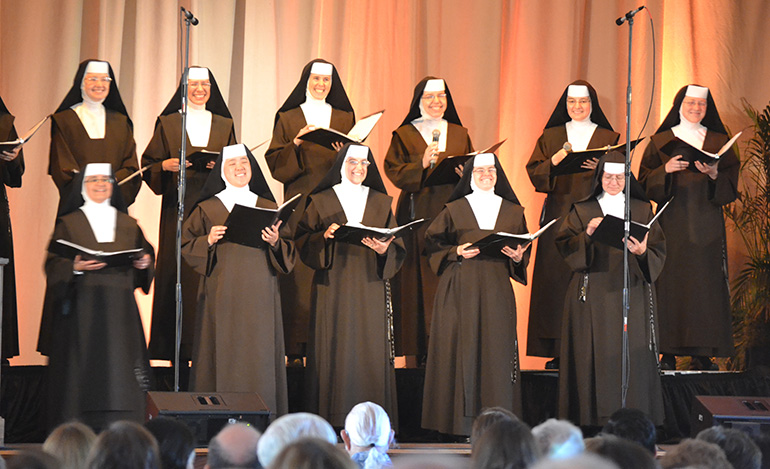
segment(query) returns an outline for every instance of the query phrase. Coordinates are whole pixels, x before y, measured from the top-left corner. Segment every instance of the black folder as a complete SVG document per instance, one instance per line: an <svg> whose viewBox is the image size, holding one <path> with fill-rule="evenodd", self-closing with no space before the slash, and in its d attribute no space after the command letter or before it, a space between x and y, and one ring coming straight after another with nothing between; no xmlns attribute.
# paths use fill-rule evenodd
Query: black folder
<svg viewBox="0 0 770 469"><path fill-rule="evenodd" d="M611 215L605 215L591 237L593 241L604 244L617 249L624 249L623 239L625 230L624 225L624 219ZM633 221L631 221L629 228L629 235L639 241L643 239L653 224L667 207L671 200L670 198L656 213L649 223L643 224Z"/></svg>
<svg viewBox="0 0 770 469"><path fill-rule="evenodd" d="M73 260L79 254L83 260L94 260L106 263L108 267L131 266L134 260L140 259L144 255L142 247L128 250L111 252L95 250L90 249L69 241L61 239L57 239L49 244L49 251L60 256Z"/></svg>
<svg viewBox="0 0 770 469"><path fill-rule="evenodd" d="M700 173L694 163L695 161L699 161L704 164L711 165L718 163L720 157L731 148L742 132L740 132L734 136L716 153L705 152L676 137L675 137L661 148L662 152L672 157L682 155L682 159L690 163L688 169L693 172Z"/></svg>
<svg viewBox="0 0 770 469"><path fill-rule="evenodd" d="M11 151L15 148L24 144L31 139L31 138L50 116L50 115L45 117L30 129L22 136L13 141L4 142L0 142L0 152L5 151Z"/></svg>
<svg viewBox="0 0 770 469"><path fill-rule="evenodd" d="M460 165L464 165L470 158L478 154L485 153L494 153L507 139L501 141L483 150L464 155L447 156L440 161L428 174L423 184L424 187L448 184L457 184L461 178L455 171Z"/></svg>
<svg viewBox="0 0 770 469"><path fill-rule="evenodd" d="M551 177L562 175L576 174L582 172L593 171L582 167L585 162L593 158L598 158L611 151L616 150L625 153L626 143L615 145L594 149L589 149L582 151L569 152L567 156L560 163L551 170ZM632 150L645 138L641 138L630 142L630 146Z"/></svg>
<svg viewBox="0 0 770 469"><path fill-rule="evenodd" d="M385 111L381 110L360 119L350 131L348 134L343 133L333 129L325 128L317 128L299 137L302 140L315 143L329 149L334 150L333 144L340 141L343 145L349 143L362 143L367 138L382 115Z"/></svg>
<svg viewBox="0 0 770 469"><path fill-rule="evenodd" d="M274 225L281 220L283 227L301 201L301 194L297 194L277 208L273 209L258 207L248 207L236 204L233 208L224 224L227 228L222 240L246 246L258 248L265 248L267 243L262 240L261 233L263 229Z"/></svg>
<svg viewBox="0 0 770 469"><path fill-rule="evenodd" d="M334 241L360 245L364 238L371 238L385 241L392 236L397 238L405 235L412 230L417 228L430 220L422 218L411 222L404 225L393 228L380 228L352 225L341 225L334 233Z"/></svg>
<svg viewBox="0 0 770 469"><path fill-rule="evenodd" d="M515 234L503 232L492 233L477 241L465 250L477 248L481 251L479 255L492 258L507 259L509 257L502 253L503 247L508 246L515 249L520 245L532 242L555 223L558 218L552 220L547 224L534 233Z"/></svg>
<svg viewBox="0 0 770 469"><path fill-rule="evenodd" d="M205 169L209 162L214 162L218 157L221 153L205 150L201 150L188 155L187 155L186 159L197 169Z"/></svg>

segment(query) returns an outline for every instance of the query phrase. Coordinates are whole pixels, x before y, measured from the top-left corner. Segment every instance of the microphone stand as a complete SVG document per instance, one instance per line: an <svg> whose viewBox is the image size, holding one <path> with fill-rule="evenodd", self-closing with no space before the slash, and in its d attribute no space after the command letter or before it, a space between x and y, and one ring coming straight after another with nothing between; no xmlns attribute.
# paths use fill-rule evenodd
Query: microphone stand
<svg viewBox="0 0 770 469"><path fill-rule="evenodd" d="M179 156L178 201L176 233L175 241L176 273L175 296L175 323L174 376L174 392L179 392L180 368L180 356L183 310L181 276L181 240L182 226L184 219L184 201L186 189L186 168L187 136L186 126L187 116L187 92L188 88L187 79L189 71L189 49L190 29L191 25L198 25L198 20L182 6L181 10L185 25L185 34L182 70L181 97L181 146Z"/></svg>

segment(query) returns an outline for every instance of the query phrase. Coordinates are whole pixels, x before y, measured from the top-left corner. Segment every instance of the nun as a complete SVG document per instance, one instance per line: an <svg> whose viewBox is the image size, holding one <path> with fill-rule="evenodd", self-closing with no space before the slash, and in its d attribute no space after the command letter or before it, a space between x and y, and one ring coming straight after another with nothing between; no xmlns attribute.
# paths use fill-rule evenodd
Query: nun
<svg viewBox="0 0 770 469"><path fill-rule="evenodd" d="M153 276L154 251L134 219L127 215L116 185L112 169L108 163L89 163L73 181L73 191L66 197L54 229L45 266L47 281L44 308L37 351L48 356L49 422L52 426L76 418L99 431L115 420L131 420L142 423L145 404L144 392L150 389L150 371L144 333L134 294L136 288L148 294ZM78 255L73 257L61 255L58 240L68 241L95 251L114 252L142 248L129 264L114 266Z"/></svg>
<svg viewBox="0 0 770 469"><path fill-rule="evenodd" d="M394 131L384 164L385 174L401 191L396 210L397 224L402 225L419 218L433 219L438 215L454 189L455 184L424 186L425 179L436 164L448 157L468 154L474 150L467 129L463 127L456 110L451 93L444 79L426 76L415 88L409 112L399 128ZM397 355L415 355L423 359L427 352L427 336L430 329L433 304L438 278L430 269L425 251L424 235L427 224L404 237L408 256L393 283L396 316L395 333ZM436 142L434 131L438 137Z"/></svg>
<svg viewBox="0 0 770 469"><path fill-rule="evenodd" d="M0 354L0 360L6 360L19 354L17 310L13 241L11 225L10 209L6 190L6 186L13 188L21 187L23 174L25 169L23 149L19 146L9 151L0 151L0 174L3 182L0 186L0 257L8 259L8 264L3 268L2 303L2 350ZM14 124L14 117L10 112L0 97L0 142L15 141L18 137Z"/></svg>
<svg viewBox="0 0 770 469"><path fill-rule="evenodd" d="M722 155L717 163L711 165L683 160L678 145L667 146L675 137L696 148L715 154L729 139L709 89L698 85L688 85L679 90L670 111L647 145L639 170L640 180L649 198L659 204L674 198L660 218L660 223L667 235L669 256L656 285L660 307L660 342L664 369L676 369L675 355L692 356L690 368L697 370L718 369L710 358L733 356L732 321L727 265L727 250L723 207L737 199L740 161L732 148ZM692 275L697 275L698 281L692 281Z"/></svg>
<svg viewBox="0 0 770 469"><path fill-rule="evenodd" d="M528 246L520 245L515 249L507 246L502 249L503 258L486 257L470 245L493 232L527 233L524 211L513 191L495 154L488 153L475 156L465 164L462 177L445 206L428 228L425 235L426 249L431 268L440 277L433 307L435 315L432 324L426 369L422 418L422 427L453 435L470 435L473 419L486 407L501 407L521 416L521 381L519 375L516 305L511 279L526 285L526 271L529 255Z"/></svg>
<svg viewBox="0 0 770 469"><path fill-rule="evenodd" d="M273 178L284 184L284 201L298 194L302 194L299 208L287 222L289 236L294 237L297 225L307 201L306 197L319 183L334 164L336 152L320 145L302 140L302 135L316 128L329 128L345 133L351 130L355 121L354 112L336 69L332 64L322 59L314 59L304 67L300 80L285 102L276 113L271 144L264 155ZM291 365L301 364L308 338L311 303L310 292L314 272L302 262L298 262L291 274L280 278L283 305L287 353Z"/></svg>
<svg viewBox="0 0 770 469"><path fill-rule="evenodd" d="M52 116L50 154L48 171L59 191L61 200L75 174L81 172L88 163L109 163L114 170L114 177L119 182L139 169L133 132L133 126L120 95L112 68L107 61L86 60L80 64L72 87ZM128 207L133 203L141 185L140 178L134 178L119 187L123 201Z"/></svg>
<svg viewBox="0 0 770 469"><path fill-rule="evenodd" d="M143 174L145 181L155 194L162 196L160 218L158 257L149 350L152 359L174 360L175 354L176 320L176 247L179 161L181 145L181 84L156 122L154 134L142 157L142 167L150 166ZM186 124L187 136L187 156L202 151L220 153L223 147L237 143L233 120L210 69L203 67L190 67L188 77L188 92L187 96L188 112ZM183 260L181 274L183 313L181 351L181 359L185 362L190 359L195 323L196 299L200 276ZM185 210L184 219L188 217L213 166L214 160L188 163L186 170Z"/></svg>
<svg viewBox="0 0 770 469"><path fill-rule="evenodd" d="M595 89L587 81L577 80L565 89L535 146L526 169L536 191L547 194L539 221L541 226L567 214L573 203L589 195L593 173L597 160L589 160L583 167L586 171L574 174L553 176L552 173L568 155L565 146L573 151L599 148L616 144L620 135L614 131L601 109ZM546 368L559 368L559 345L564 298L571 271L556 250L554 243L556 229L549 229L538 239L533 274L528 326L527 355L555 358L546 364Z"/></svg>
<svg viewBox="0 0 770 469"><path fill-rule="evenodd" d="M264 247L253 247L223 240L226 230L225 222L236 204L251 207L275 208L276 204L255 158L242 143L224 148L201 192L199 201L184 224L182 236L182 252L187 263L201 275L190 381L190 389L200 392L257 392L271 411L280 416L288 412L287 386L280 297L277 274L290 272L294 265L296 254L293 242L280 235L281 222L253 234L264 242Z"/></svg>
<svg viewBox="0 0 770 469"><path fill-rule="evenodd" d="M384 228L397 226L391 210L392 197L388 196L369 147L348 143L340 151L332 168L310 195L307 208L297 228L297 244L303 262L315 271L312 287L314 301L308 355L309 407L337 427L343 426L349 409L359 402L371 401L381 405L391 417L397 415L395 377L391 354L386 307L386 280L391 279L403 263L405 252L402 240L365 238L360 245L335 242L334 233L342 225L361 225Z"/></svg>
<svg viewBox="0 0 770 469"><path fill-rule="evenodd" d="M595 171L590 196L575 203L562 222L556 236L556 247L572 271L565 299L560 357L559 384L559 418L568 420L580 426L604 426L614 411L622 407L623 291L624 287L623 250L593 241L592 236L604 217L608 215L624 218L626 197L630 197L631 221L647 224L653 216L652 209L640 185L632 175L630 188L626 188L624 179L625 157L621 152L611 152L600 159ZM628 322L629 386L624 406L644 411L657 426L663 423L663 406L655 328L655 299L653 283L660 273L666 257L666 244L662 229L656 221L643 239L629 238L626 243L629 254L629 272L630 278Z"/></svg>

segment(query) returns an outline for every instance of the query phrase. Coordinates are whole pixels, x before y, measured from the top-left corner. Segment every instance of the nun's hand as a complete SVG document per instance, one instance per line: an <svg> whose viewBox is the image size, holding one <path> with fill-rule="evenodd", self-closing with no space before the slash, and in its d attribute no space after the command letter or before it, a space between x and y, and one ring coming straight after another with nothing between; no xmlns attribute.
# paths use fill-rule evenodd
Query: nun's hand
<svg viewBox="0 0 770 469"><path fill-rule="evenodd" d="M133 260L133 264L134 268L141 270L144 270L148 268L150 264L151 260L151 258L149 254L144 254L141 258Z"/></svg>
<svg viewBox="0 0 770 469"><path fill-rule="evenodd" d="M521 262L524 253L529 244L529 243L525 244L527 245L521 244L514 249L509 246L504 246L501 250L503 254L510 258L516 263Z"/></svg>
<svg viewBox="0 0 770 469"><path fill-rule="evenodd" d="M279 239L279 228L283 222L279 220L276 224L273 225L262 230L261 234L262 240L268 243L271 247L275 247Z"/></svg>
<svg viewBox="0 0 770 469"><path fill-rule="evenodd" d="M221 225L212 226L209 234L207 239L209 244L207 245L212 246L217 243L221 239L222 239L228 227Z"/></svg>
<svg viewBox="0 0 770 469"><path fill-rule="evenodd" d="M598 158L593 158L586 160L581 166L581 168L591 170L595 170L598 164Z"/></svg>
<svg viewBox="0 0 770 469"><path fill-rule="evenodd" d="M162 169L165 171L174 172L178 172L180 169L180 162L179 158L169 158L162 161ZM186 167L190 167L192 163L186 160Z"/></svg>
<svg viewBox="0 0 770 469"><path fill-rule="evenodd" d="M689 166L689 161L682 161L683 155L678 155L668 160L665 165L665 173L672 173L684 170Z"/></svg>
<svg viewBox="0 0 770 469"><path fill-rule="evenodd" d="M337 152L338 152L343 148L344 144L343 142L333 142L332 145L333 149Z"/></svg>
<svg viewBox="0 0 770 469"><path fill-rule="evenodd" d="M627 242L628 249L631 253L639 256L644 254L647 248L648 232L640 243L635 237L629 235L629 238Z"/></svg>
<svg viewBox="0 0 770 469"><path fill-rule="evenodd" d="M22 145L18 145L11 150L9 151L4 151L0 152L0 158L5 161L11 161L15 159L18 155Z"/></svg>
<svg viewBox="0 0 770 469"><path fill-rule="evenodd" d="M213 169L217 161L211 160L207 162L206 168L209 169ZM188 161L188 165L189 167L189 163Z"/></svg>
<svg viewBox="0 0 770 469"><path fill-rule="evenodd" d="M325 239L329 239L334 238L334 233L340 226L340 225L336 223L332 223L327 229L324 233L324 237Z"/></svg>
<svg viewBox="0 0 770 469"><path fill-rule="evenodd" d="M106 263L95 260L83 260L81 256L77 255L74 260L73 265L73 270L79 272L99 270L106 267Z"/></svg>
<svg viewBox="0 0 770 469"><path fill-rule="evenodd" d="M699 161L694 162L696 168L702 173L707 175L713 180L717 179L718 172L717 163L711 165L703 163Z"/></svg>
<svg viewBox="0 0 770 469"><path fill-rule="evenodd" d="M462 177L463 173L464 166L465 165L461 164L455 167L455 172L458 176Z"/></svg>
<svg viewBox="0 0 770 469"><path fill-rule="evenodd" d="M558 166L567 156L568 155L568 151L563 148L562 148L551 157L551 162L554 166Z"/></svg>
<svg viewBox="0 0 770 469"><path fill-rule="evenodd" d="M456 251L458 256L468 259L472 258L476 256L480 253L480 248L466 249L473 243L465 243L465 244L457 246Z"/></svg>
<svg viewBox="0 0 770 469"><path fill-rule="evenodd" d="M588 224L586 228L586 233L588 236L592 236L596 229L603 219L603 217L596 217L592 219L591 219Z"/></svg>
<svg viewBox="0 0 770 469"><path fill-rule="evenodd" d="M388 247L395 237L393 236L384 241L381 241L377 239L368 237L362 239L362 244L370 248L380 255L384 255L387 251Z"/></svg>
<svg viewBox="0 0 770 469"><path fill-rule="evenodd" d="M432 142L426 149L423 156L422 161L422 165L424 169L430 166L431 162L435 163L437 159L439 151L438 150L438 142Z"/></svg>
<svg viewBox="0 0 770 469"><path fill-rule="evenodd" d="M315 130L316 127L312 125L306 125L306 126L300 129L297 134L293 141L294 145L296 146L300 146L302 142L301 136L313 130Z"/></svg>

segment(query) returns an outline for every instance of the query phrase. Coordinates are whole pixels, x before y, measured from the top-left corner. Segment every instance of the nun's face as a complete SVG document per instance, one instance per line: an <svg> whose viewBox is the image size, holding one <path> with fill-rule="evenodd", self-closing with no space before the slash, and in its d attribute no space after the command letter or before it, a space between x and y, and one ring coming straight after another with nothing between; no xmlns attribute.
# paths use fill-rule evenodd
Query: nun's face
<svg viewBox="0 0 770 469"><path fill-rule="evenodd" d="M105 99L109 94L111 78L108 73L87 73L84 77L84 93L93 101L99 102Z"/></svg>
<svg viewBox="0 0 770 469"><path fill-rule="evenodd" d="M223 170L226 180L232 185L239 188L247 185L250 181L252 175L250 162L247 156L240 156L225 160L223 164Z"/></svg>
<svg viewBox="0 0 770 469"><path fill-rule="evenodd" d="M345 174L348 180L354 184L359 185L364 181L368 173L368 167L370 163L367 158L346 158L345 163Z"/></svg>
<svg viewBox="0 0 770 469"><path fill-rule="evenodd" d="M424 92L421 98L423 108L431 118L437 119L442 117L447 108L447 96L445 91L435 91L431 92Z"/></svg>
<svg viewBox="0 0 770 469"><path fill-rule="evenodd" d="M495 165L486 165L482 166L473 167L473 178L475 183L478 188L484 191L488 191L493 190L497 181L497 177Z"/></svg>
<svg viewBox="0 0 770 469"><path fill-rule="evenodd" d="M95 203L101 203L111 198L113 189L111 176L105 175L89 175L84 178L84 184L87 196Z"/></svg>
<svg viewBox="0 0 770 469"><path fill-rule="evenodd" d="M700 123L705 116L707 108L707 99L685 96L681 108L682 114L690 123Z"/></svg>
<svg viewBox="0 0 770 469"><path fill-rule="evenodd" d="M590 117L592 108L590 97L581 97L577 98L568 96L566 101L568 114L570 118L576 121L582 121L589 117Z"/></svg>
<svg viewBox="0 0 770 469"><path fill-rule="evenodd" d="M198 106L206 104L210 97L211 85L210 80L188 80L188 98L190 102Z"/></svg>
<svg viewBox="0 0 770 469"><path fill-rule="evenodd" d="M309 76L307 88L315 99L325 99L329 94L332 83L332 77L328 75L311 74Z"/></svg>
<svg viewBox="0 0 770 469"><path fill-rule="evenodd" d="M604 191L610 195L616 195L620 193L624 189L625 185L625 178L624 174L610 174L605 172L602 176L602 187Z"/></svg>

